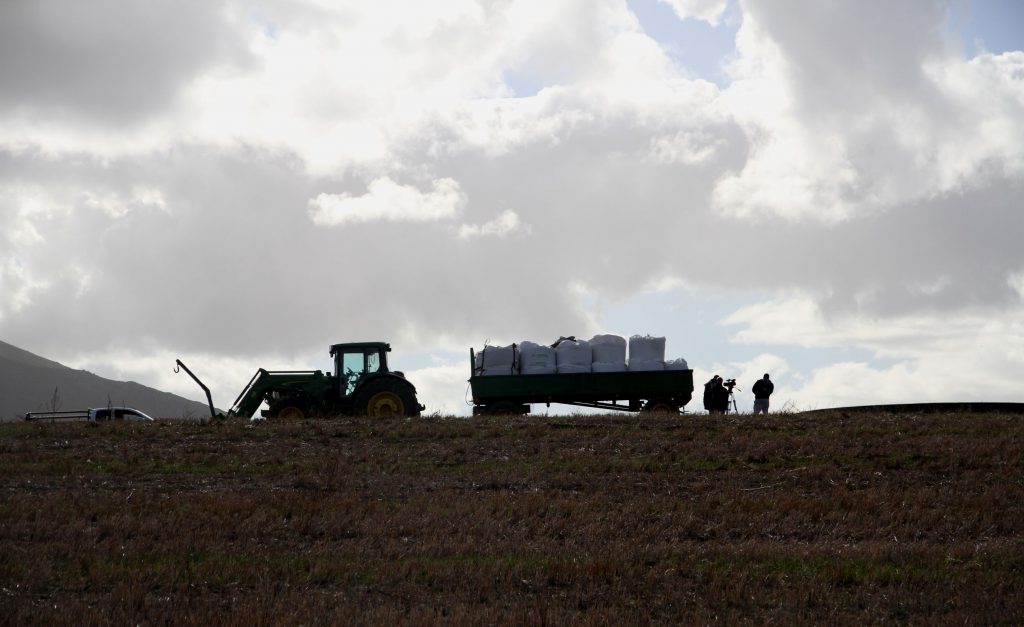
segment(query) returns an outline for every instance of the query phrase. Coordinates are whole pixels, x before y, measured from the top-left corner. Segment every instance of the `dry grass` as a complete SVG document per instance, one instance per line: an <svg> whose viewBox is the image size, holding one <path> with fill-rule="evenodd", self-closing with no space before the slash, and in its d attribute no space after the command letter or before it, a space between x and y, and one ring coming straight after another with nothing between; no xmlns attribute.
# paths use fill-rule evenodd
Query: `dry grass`
<svg viewBox="0 0 1024 627"><path fill-rule="evenodd" d="M288 424L0 424L0 608L4 623L147 624L529 623L897 623L1024 624L1024 421L1022 416L976 415L878 416L671 418L601 417L386 421L346 419Z"/></svg>

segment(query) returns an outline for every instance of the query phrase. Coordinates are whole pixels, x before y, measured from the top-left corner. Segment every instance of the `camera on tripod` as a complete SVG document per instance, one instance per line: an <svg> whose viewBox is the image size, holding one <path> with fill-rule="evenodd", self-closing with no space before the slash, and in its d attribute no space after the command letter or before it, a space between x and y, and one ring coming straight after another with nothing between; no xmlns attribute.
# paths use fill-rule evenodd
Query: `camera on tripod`
<svg viewBox="0 0 1024 627"><path fill-rule="evenodd" d="M737 383L735 379L728 379L723 381L723 386L729 390L729 392L733 392L733 389L736 387Z"/></svg>

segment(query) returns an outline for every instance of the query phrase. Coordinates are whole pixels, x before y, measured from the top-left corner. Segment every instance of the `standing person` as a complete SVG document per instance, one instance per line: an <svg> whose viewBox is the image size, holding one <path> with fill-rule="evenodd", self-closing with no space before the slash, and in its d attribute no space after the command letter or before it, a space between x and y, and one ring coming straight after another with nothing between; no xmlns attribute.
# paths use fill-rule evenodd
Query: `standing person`
<svg viewBox="0 0 1024 627"><path fill-rule="evenodd" d="M712 379L705 384L704 403L710 414L718 414L725 413L728 400L728 391L724 386L724 381L719 375L715 375Z"/></svg>
<svg viewBox="0 0 1024 627"><path fill-rule="evenodd" d="M755 398L753 408L754 415L760 413L767 415L769 408L769 398L774 390L774 386L770 379L769 374L765 373L762 379L758 380L752 387L751 390L754 394Z"/></svg>
<svg viewBox="0 0 1024 627"><path fill-rule="evenodd" d="M719 375L714 375L704 386L703 402L705 410L712 411L715 405L715 390L720 379Z"/></svg>

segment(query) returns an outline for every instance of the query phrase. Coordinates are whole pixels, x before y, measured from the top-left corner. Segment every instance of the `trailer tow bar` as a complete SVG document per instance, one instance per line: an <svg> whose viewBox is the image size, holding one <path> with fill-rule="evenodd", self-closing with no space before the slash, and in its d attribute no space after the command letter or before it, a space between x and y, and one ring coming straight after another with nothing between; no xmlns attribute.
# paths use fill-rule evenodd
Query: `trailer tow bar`
<svg viewBox="0 0 1024 627"><path fill-rule="evenodd" d="M206 395L211 415L211 418L223 418L223 415L218 416L214 407L210 390L180 359L176 359L176 365L174 371L176 374L182 369L203 389Z"/></svg>

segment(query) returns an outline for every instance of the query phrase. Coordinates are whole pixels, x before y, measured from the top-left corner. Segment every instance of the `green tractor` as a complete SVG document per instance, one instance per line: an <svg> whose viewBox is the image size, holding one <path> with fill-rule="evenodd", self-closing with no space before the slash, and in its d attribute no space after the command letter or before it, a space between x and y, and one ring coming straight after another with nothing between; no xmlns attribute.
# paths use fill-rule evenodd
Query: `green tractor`
<svg viewBox="0 0 1024 627"><path fill-rule="evenodd" d="M326 374L321 371L270 371L260 368L245 387L226 414L217 414L208 388L178 359L177 366L183 369L205 390L212 417L240 417L251 418L265 401L269 407L260 413L264 418L281 419L299 419L314 416L353 415L382 416L419 416L424 407L418 403L415 387L407 380L402 372L389 370L387 360L390 344L382 342L334 344L329 349L334 361L334 374Z"/></svg>

